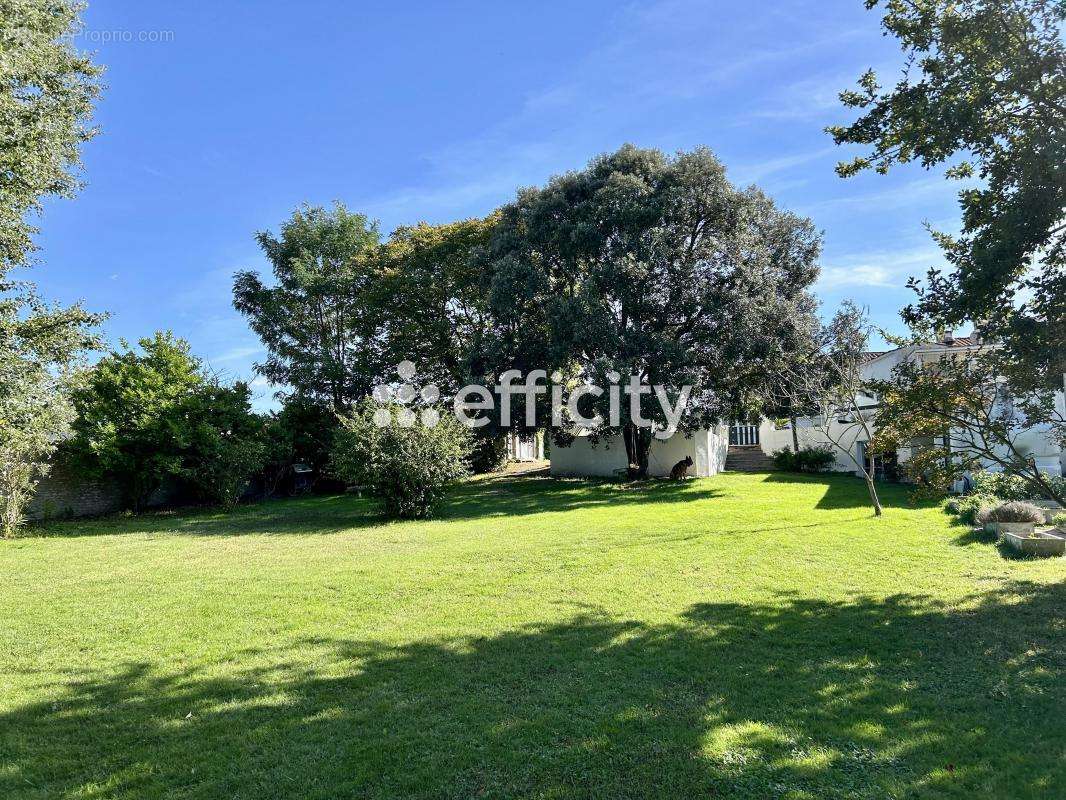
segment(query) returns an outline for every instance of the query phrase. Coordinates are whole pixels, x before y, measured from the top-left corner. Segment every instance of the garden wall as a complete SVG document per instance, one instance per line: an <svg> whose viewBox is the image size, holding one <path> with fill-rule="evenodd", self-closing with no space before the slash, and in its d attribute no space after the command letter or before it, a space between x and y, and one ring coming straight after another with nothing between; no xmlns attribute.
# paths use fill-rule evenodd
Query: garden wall
<svg viewBox="0 0 1066 800"><path fill-rule="evenodd" d="M653 440L649 453L649 475L659 477L668 476L673 466L687 456L693 458L693 465L689 470L689 475L706 478L723 470L728 443L724 430L701 430L688 437L679 433L666 440ZM578 436L570 446L563 447L553 443L551 447L551 474L559 476L588 476L611 477L628 466L624 443L620 437L602 439L595 447L586 436Z"/></svg>
<svg viewBox="0 0 1066 800"><path fill-rule="evenodd" d="M123 508L123 495L120 484L116 481L107 479L98 480L89 479L61 466L54 466L50 474L39 481L35 494L27 509L27 518L34 521L51 519L96 516L116 512ZM178 486L170 485L162 488L151 496L145 506L151 508L158 508L172 503L180 497L181 493Z"/></svg>
<svg viewBox="0 0 1066 800"><path fill-rule="evenodd" d="M27 510L27 517L32 520L101 515L120 510L122 505L122 493L118 482L107 480L87 480L62 467L55 466L49 475L39 481L34 497Z"/></svg>

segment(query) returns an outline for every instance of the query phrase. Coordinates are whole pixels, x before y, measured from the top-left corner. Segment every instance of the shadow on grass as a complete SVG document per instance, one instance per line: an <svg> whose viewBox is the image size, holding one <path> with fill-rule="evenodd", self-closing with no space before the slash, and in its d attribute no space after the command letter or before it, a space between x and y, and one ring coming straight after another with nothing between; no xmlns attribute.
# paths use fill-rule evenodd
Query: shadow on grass
<svg viewBox="0 0 1066 800"><path fill-rule="evenodd" d="M1066 794L1061 738L1066 699L1063 629L1066 587L1022 583L972 601L963 611L914 595L835 602L784 597L771 604L706 603L692 607L677 623L652 625L582 614L558 624L532 626L485 638L427 641L396 647L379 642L317 638L288 641L272 649L236 651L208 669L139 662L111 672L83 672L41 690L47 699L0 714L0 795L6 798L83 797L283 798L386 797L725 797L729 798L1060 797Z"/></svg>
<svg viewBox="0 0 1066 800"><path fill-rule="evenodd" d="M714 498L723 494L720 490L702 483L656 479L633 482L621 482L606 480L560 479L539 472L518 478L504 476L481 478L462 484L454 490L440 513L440 519L451 520L519 516L531 514L560 512L601 507L618 507L664 503L692 502Z"/></svg>
<svg viewBox="0 0 1066 800"><path fill-rule="evenodd" d="M224 536L251 534L323 534L388 524L372 499L348 494L271 500L240 506L228 512L216 509L183 509L130 516L119 515L74 521L41 523L27 527L24 537L66 537L143 533ZM698 501L720 495L720 491L708 487L698 488L691 483L658 480L627 484L607 481L557 480L537 471L517 476L506 474L467 481L454 488L436 518L444 521L500 518L589 508Z"/></svg>
<svg viewBox="0 0 1066 800"><path fill-rule="evenodd" d="M825 486L825 491L815 507L821 510L863 508L873 511L867 486L861 478L844 474L808 474L776 472L769 474L765 481L772 483L810 484ZM916 509L934 508L940 503L936 499L913 501L911 488L902 484L887 482L877 482L876 486L879 498L884 507L895 506Z"/></svg>
<svg viewBox="0 0 1066 800"><path fill-rule="evenodd" d="M372 501L352 495L326 495L295 498L274 499L240 506L228 511L215 508L184 508L131 515L115 515L72 521L38 523L28 527L23 535L29 537L69 537L102 535L131 534L236 535L252 533L277 534L321 534L381 524L385 521L377 514Z"/></svg>

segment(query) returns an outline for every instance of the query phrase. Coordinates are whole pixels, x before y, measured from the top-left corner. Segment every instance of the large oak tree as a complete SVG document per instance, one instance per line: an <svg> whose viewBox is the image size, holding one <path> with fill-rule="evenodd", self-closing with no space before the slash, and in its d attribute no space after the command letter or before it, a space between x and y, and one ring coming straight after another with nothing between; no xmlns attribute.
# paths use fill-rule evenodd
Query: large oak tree
<svg viewBox="0 0 1066 800"><path fill-rule="evenodd" d="M611 372L664 386L672 403L685 385L693 387L682 432L758 412L765 406L782 363L795 351L795 336L807 328L815 304L808 290L816 277L820 238L810 221L782 211L758 189L739 190L727 180L724 167L707 148L673 156L628 145L592 161L586 169L552 179L545 187L521 190L515 201L502 209L484 260L494 327L485 362L497 374L507 368L558 370L570 379L608 386ZM653 430L643 426L624 400L616 425L609 418L609 396L591 397L589 414L598 413L605 421L598 435L621 435L635 473L646 474ZM639 415L662 427L667 423L657 398L642 394Z"/></svg>

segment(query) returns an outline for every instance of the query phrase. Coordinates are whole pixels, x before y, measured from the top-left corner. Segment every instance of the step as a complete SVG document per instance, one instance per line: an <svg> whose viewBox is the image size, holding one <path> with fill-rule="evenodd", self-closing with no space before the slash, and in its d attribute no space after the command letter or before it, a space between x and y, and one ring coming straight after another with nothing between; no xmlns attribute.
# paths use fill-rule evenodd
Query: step
<svg viewBox="0 0 1066 800"><path fill-rule="evenodd" d="M749 472L764 472L772 470L774 466L773 459L764 453L759 445L747 446L740 446L734 445L729 447L725 464L726 471Z"/></svg>

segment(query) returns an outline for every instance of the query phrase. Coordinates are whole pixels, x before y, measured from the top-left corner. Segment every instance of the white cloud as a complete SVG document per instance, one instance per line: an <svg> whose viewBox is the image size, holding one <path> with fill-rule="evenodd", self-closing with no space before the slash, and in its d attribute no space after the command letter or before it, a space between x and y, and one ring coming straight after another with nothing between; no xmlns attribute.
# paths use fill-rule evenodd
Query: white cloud
<svg viewBox="0 0 1066 800"><path fill-rule="evenodd" d="M265 349L261 346L250 345L248 346L239 346L231 348L213 356L208 359L211 363L223 363L244 360L253 356L264 353Z"/></svg>
<svg viewBox="0 0 1066 800"><path fill-rule="evenodd" d="M935 245L898 251L876 251L844 255L833 259L823 267L817 286L819 291L831 291L846 287L875 287L898 289L904 289L910 276L923 276L929 267L945 265L941 251Z"/></svg>

